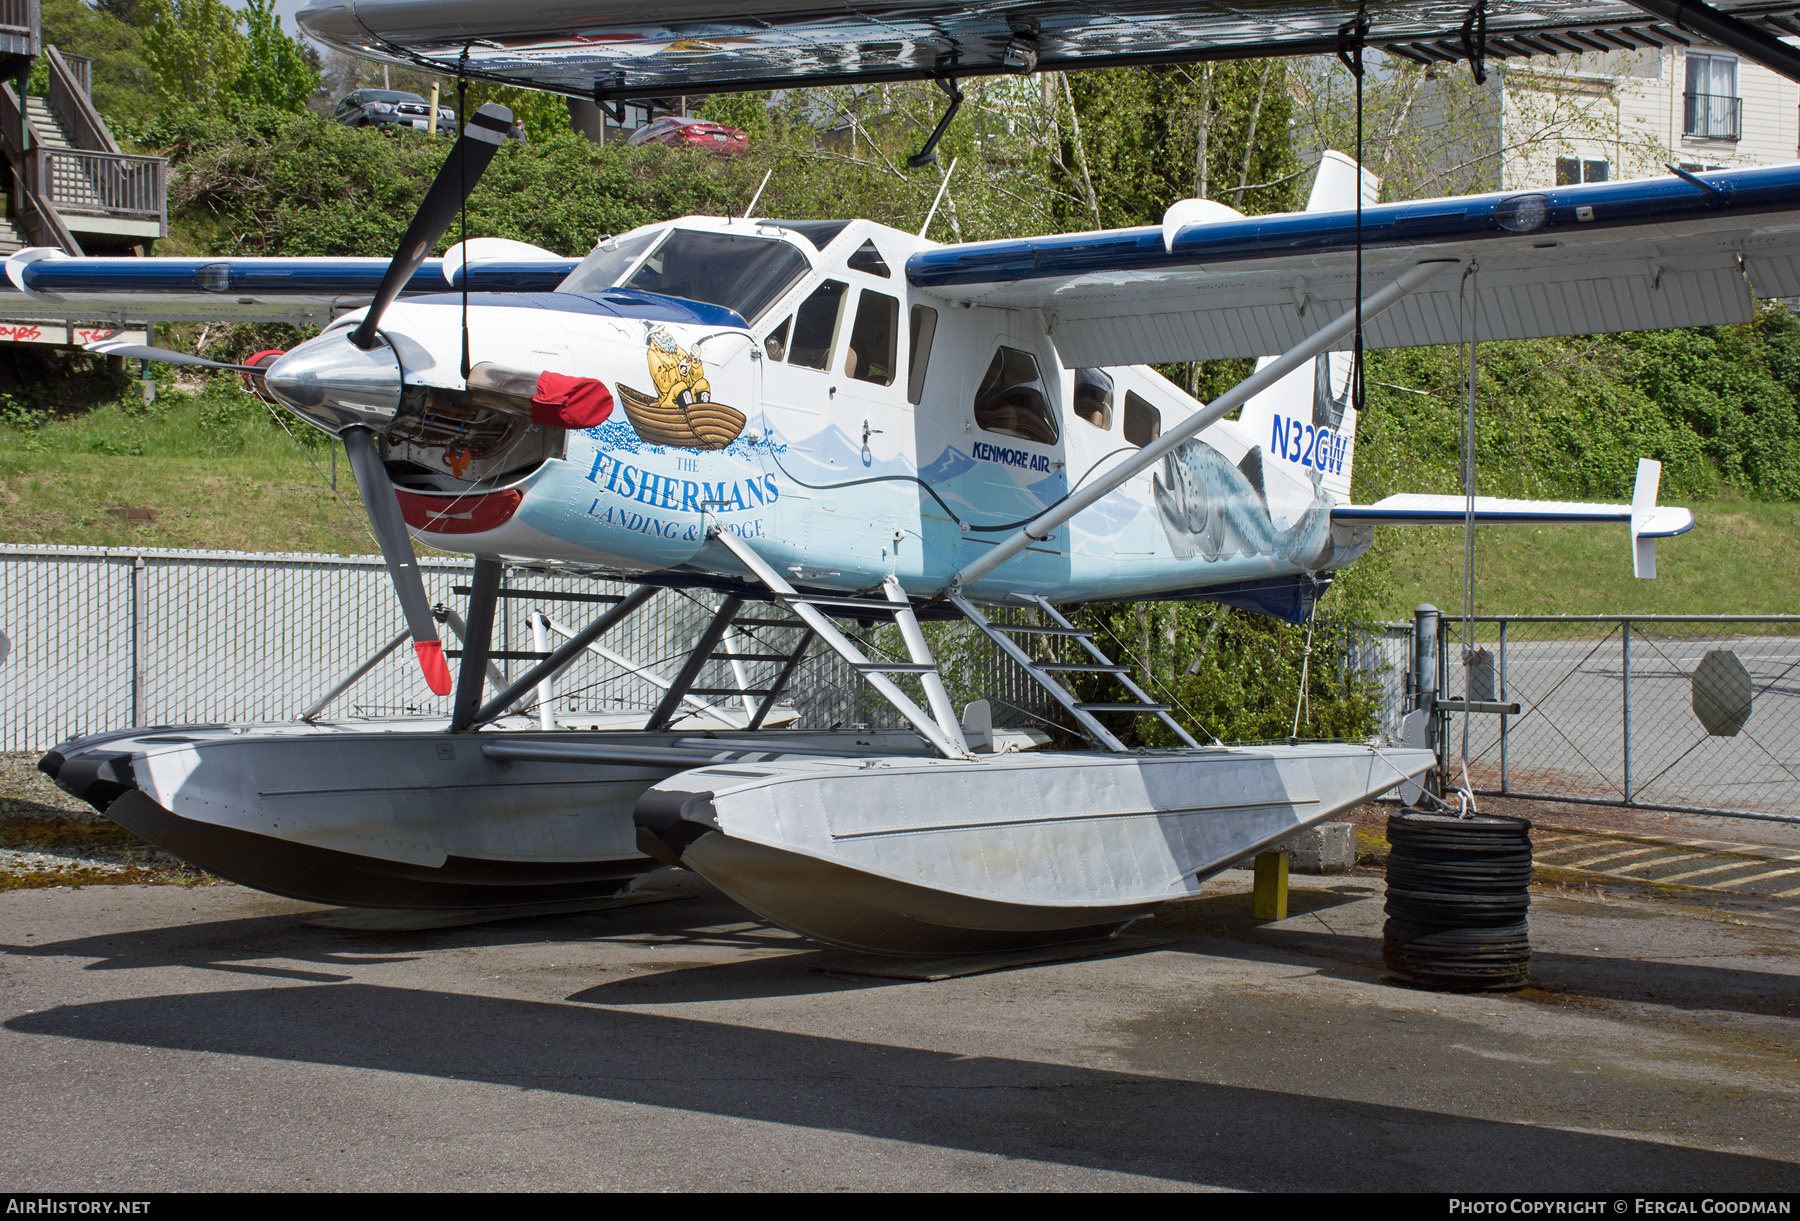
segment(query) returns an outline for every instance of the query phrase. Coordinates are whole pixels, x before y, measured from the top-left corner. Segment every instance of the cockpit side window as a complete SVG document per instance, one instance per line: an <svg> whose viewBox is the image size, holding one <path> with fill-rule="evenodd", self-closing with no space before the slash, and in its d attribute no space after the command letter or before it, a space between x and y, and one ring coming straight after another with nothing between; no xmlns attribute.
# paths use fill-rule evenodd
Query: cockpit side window
<svg viewBox="0 0 1800 1221"><path fill-rule="evenodd" d="M792 341L788 358L790 364L821 370L827 369L835 342L848 287L845 283L827 279L802 304L796 314Z"/></svg>
<svg viewBox="0 0 1800 1221"><path fill-rule="evenodd" d="M1036 360L1030 353L1003 345L997 351L976 393L973 412L977 426L985 430L1047 445L1056 443L1059 435L1055 414L1051 410Z"/></svg>
<svg viewBox="0 0 1800 1221"><path fill-rule="evenodd" d="M621 239L605 238L558 287L557 291L575 293L592 293L614 286L633 264L662 234L658 230Z"/></svg>
<svg viewBox="0 0 1800 1221"><path fill-rule="evenodd" d="M764 339L764 348L768 359L774 362L784 362L787 356L789 332L793 321L791 317L782 321L780 325L770 332Z"/></svg>
<svg viewBox="0 0 1800 1221"><path fill-rule="evenodd" d="M898 320L900 307L897 298L865 289L860 296L845 358L844 373L848 377L884 386L893 384L896 369Z"/></svg>
<svg viewBox="0 0 1800 1221"><path fill-rule="evenodd" d="M908 401L915 405L920 403L938 318L937 311L930 307L914 305L910 314Z"/></svg>
<svg viewBox="0 0 1800 1221"><path fill-rule="evenodd" d="M1098 429L1109 430L1112 424L1114 383L1112 377L1102 369L1076 369L1074 378L1073 407L1075 415Z"/></svg>
<svg viewBox="0 0 1800 1221"><path fill-rule="evenodd" d="M891 271L871 239L864 242L847 260L847 267L852 270L891 279Z"/></svg>

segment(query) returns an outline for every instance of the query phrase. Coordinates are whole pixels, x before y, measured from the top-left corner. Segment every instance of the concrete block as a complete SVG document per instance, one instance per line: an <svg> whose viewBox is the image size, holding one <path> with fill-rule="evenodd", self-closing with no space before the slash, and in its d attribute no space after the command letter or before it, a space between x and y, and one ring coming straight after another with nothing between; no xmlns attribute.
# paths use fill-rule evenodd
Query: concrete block
<svg viewBox="0 0 1800 1221"><path fill-rule="evenodd" d="M1354 824L1346 822L1328 822L1308 828L1263 850L1268 853L1283 852L1288 854L1292 872L1313 875L1328 875L1348 872L1355 860L1355 843ZM1238 865L1248 864L1248 857Z"/></svg>

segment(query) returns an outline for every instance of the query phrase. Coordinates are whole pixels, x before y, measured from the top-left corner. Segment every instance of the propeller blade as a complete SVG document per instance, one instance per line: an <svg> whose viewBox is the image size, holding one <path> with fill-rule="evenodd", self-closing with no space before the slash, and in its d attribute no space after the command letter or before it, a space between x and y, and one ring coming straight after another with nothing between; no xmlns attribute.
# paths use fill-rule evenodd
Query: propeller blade
<svg viewBox="0 0 1800 1221"><path fill-rule="evenodd" d="M397 497L382 465L372 431L362 427L345 428L341 436L374 533L381 548L392 583L401 602L420 667L431 690L440 696L451 692L451 679L436 625Z"/></svg>
<svg viewBox="0 0 1800 1221"><path fill-rule="evenodd" d="M85 350L103 355L173 364L242 372L262 372L254 366L220 362L176 351L117 341L102 340L85 345Z"/></svg>
<svg viewBox="0 0 1800 1221"><path fill-rule="evenodd" d="M444 162L408 228L364 318L349 339L364 351L374 348L381 317L444 234L506 137L514 119L511 110L504 106L490 102L479 108L466 124L463 133Z"/></svg>

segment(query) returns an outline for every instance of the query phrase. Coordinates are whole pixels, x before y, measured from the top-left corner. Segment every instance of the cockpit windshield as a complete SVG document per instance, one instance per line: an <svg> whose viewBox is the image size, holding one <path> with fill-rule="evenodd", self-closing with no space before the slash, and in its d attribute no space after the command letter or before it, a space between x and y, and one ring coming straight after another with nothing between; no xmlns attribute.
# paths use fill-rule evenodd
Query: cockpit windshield
<svg viewBox="0 0 1800 1221"><path fill-rule="evenodd" d="M661 234L659 230L618 239L609 238L601 242L557 288L562 292L595 292L614 286L629 268Z"/></svg>
<svg viewBox="0 0 1800 1221"><path fill-rule="evenodd" d="M560 286L560 292L594 292L611 287L631 288L731 308L752 324L809 271L807 260L795 246L785 240L741 234L676 229L617 243L613 252L594 251ZM625 246L661 235L664 240L625 277L620 279L640 251L625 251Z"/></svg>

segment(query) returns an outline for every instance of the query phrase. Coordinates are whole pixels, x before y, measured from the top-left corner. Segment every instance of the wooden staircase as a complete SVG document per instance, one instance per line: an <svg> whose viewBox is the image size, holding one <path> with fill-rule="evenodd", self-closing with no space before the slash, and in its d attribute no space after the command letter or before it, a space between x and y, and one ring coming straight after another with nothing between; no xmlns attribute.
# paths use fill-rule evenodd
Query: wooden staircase
<svg viewBox="0 0 1800 1221"><path fill-rule="evenodd" d="M79 57L64 57L54 47L44 46L42 61L49 67L47 96L19 97L11 84L0 83L0 144L10 165L11 213L34 245L57 246L73 254L84 254L83 245L115 250L139 250L167 233L165 160L128 154L121 149L88 97L89 64Z"/></svg>
<svg viewBox="0 0 1800 1221"><path fill-rule="evenodd" d="M11 215L0 215L0 262L29 244L27 236L16 223Z"/></svg>

